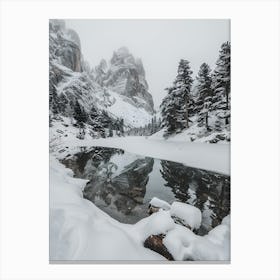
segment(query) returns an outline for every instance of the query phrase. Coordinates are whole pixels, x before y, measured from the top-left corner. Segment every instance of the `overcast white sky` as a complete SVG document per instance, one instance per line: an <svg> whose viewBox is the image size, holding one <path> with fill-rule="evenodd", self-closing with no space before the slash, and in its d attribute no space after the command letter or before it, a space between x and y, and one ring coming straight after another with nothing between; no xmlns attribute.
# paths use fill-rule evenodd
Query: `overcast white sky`
<svg viewBox="0 0 280 280"><path fill-rule="evenodd" d="M82 52L85 58L92 66L96 66L102 58L108 60L112 57L113 51L125 45L133 55L142 59L150 92L153 96L156 108L158 107L166 93L164 89L172 84L176 76L179 59L188 59L195 76L202 62L206 62L213 68L217 59L219 50L222 43L230 40L230 20L165 20L73 20L66 20L67 27L75 30L79 34L81 42Z"/></svg>

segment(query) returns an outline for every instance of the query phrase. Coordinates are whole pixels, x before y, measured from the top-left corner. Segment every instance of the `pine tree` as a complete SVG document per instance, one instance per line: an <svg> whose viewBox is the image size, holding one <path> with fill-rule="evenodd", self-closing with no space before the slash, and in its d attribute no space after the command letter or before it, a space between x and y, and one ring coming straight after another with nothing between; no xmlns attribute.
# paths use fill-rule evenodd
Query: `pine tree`
<svg viewBox="0 0 280 280"><path fill-rule="evenodd" d="M78 124L78 125L83 126L83 125L87 120L87 115L83 108L80 105L77 99L74 106L74 118L77 120Z"/></svg>
<svg viewBox="0 0 280 280"><path fill-rule="evenodd" d="M49 97L49 107L53 114L57 114L59 113L58 102L58 96L56 90L56 88L54 91L50 92Z"/></svg>
<svg viewBox="0 0 280 280"><path fill-rule="evenodd" d="M102 110L101 112L101 116L102 124L104 128L109 128L111 124L112 121L108 114L105 110Z"/></svg>
<svg viewBox="0 0 280 280"><path fill-rule="evenodd" d="M162 121L161 126L166 129L164 136L167 136L172 134L175 133L176 129L175 109L173 97L173 92L174 88L173 87L165 89L169 92L168 93L167 96L164 98L160 106L161 110L162 117Z"/></svg>
<svg viewBox="0 0 280 280"><path fill-rule="evenodd" d="M90 115L91 121L90 123L94 131L98 133L101 137L105 138L105 130L102 121L102 116L97 110L94 106L91 108Z"/></svg>
<svg viewBox="0 0 280 280"><path fill-rule="evenodd" d="M113 131L111 127L109 127L109 137L113 137Z"/></svg>
<svg viewBox="0 0 280 280"><path fill-rule="evenodd" d="M125 135L124 134L124 121L121 117L120 119L117 119L114 124L114 127L116 131L116 135L119 136Z"/></svg>
<svg viewBox="0 0 280 280"><path fill-rule="evenodd" d="M121 135L124 135L124 120L122 117L120 120L120 131Z"/></svg>
<svg viewBox="0 0 280 280"><path fill-rule="evenodd" d="M179 121L181 121L181 129L190 127L189 126L189 113L190 93L193 80L191 76L192 72L189 65L189 61L181 59L179 63L178 72L176 79L174 83L176 89L174 93L176 99L177 97L179 102L175 104L178 105L177 109L179 117Z"/></svg>
<svg viewBox="0 0 280 280"><path fill-rule="evenodd" d="M177 75L172 87L167 89L168 93L164 99L161 105L162 121L162 126L166 128L165 135L169 135L175 133L179 133L184 129L189 127L189 118L191 107L191 97L190 93L193 80L191 76L192 72L189 65L189 61L181 59L179 63Z"/></svg>
<svg viewBox="0 0 280 280"><path fill-rule="evenodd" d="M214 83L213 87L216 98L216 103L215 105L216 109L220 109L219 117L225 119L225 125L229 124L230 112L230 73L231 69L230 62L231 64L230 51L231 47L229 41L222 44L218 59L216 63L216 67L214 71L213 79Z"/></svg>
<svg viewBox="0 0 280 280"><path fill-rule="evenodd" d="M159 130L160 125L160 121L161 120L157 119L156 114L152 119L152 123L151 121L152 126L150 134L154 134L155 133Z"/></svg>
<svg viewBox="0 0 280 280"><path fill-rule="evenodd" d="M151 129L150 133L153 134L155 131L155 117L152 117L151 122Z"/></svg>
<svg viewBox="0 0 280 280"><path fill-rule="evenodd" d="M67 108L68 102L68 101L65 95L63 94L62 94L58 97L57 104L59 112L65 114Z"/></svg>
<svg viewBox="0 0 280 280"><path fill-rule="evenodd" d="M205 126L208 131L209 130L208 119L209 112L211 109L213 93L212 89L212 85L211 70L208 64L204 63L203 63L200 67L197 78L198 83L197 88L196 110L198 115L198 122L200 126L206 125Z"/></svg>

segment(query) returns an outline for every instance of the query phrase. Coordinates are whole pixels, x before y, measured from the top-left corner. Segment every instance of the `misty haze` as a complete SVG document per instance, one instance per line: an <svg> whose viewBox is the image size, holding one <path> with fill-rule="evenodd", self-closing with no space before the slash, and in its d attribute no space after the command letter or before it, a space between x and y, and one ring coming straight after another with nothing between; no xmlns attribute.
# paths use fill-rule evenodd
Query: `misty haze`
<svg viewBox="0 0 280 280"><path fill-rule="evenodd" d="M202 20L65 20L51 19L49 23L49 109L50 193L50 261L188 261L230 261L230 127L231 123L230 38L230 21L222 19Z"/></svg>

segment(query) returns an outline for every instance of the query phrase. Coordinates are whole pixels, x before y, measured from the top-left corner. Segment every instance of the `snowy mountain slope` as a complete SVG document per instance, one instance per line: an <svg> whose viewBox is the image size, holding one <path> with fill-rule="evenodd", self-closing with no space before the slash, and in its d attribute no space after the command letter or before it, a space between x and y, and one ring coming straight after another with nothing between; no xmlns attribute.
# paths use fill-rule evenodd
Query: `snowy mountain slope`
<svg viewBox="0 0 280 280"><path fill-rule="evenodd" d="M75 103L78 102L82 109L86 114L90 115L93 106L100 116L102 111L105 111L113 123L118 120L123 119L124 126L131 127L136 127L143 126L151 120L153 112L153 103L152 96L147 92L148 86L146 80L143 66L141 60L135 60L131 54L123 47L113 54L108 70L106 61L102 60L100 64L95 69L91 69L86 61L84 61L81 52L79 36L75 31L67 29L64 22L60 20L50 20L49 25L49 83L50 105L50 117L52 118L57 115L74 118Z"/></svg>
<svg viewBox="0 0 280 280"><path fill-rule="evenodd" d="M146 111L143 107L138 108L133 105L129 102L125 101L128 99L125 97L121 96L115 92L109 90L110 95L115 101L112 105L107 107L108 112L123 119L125 124L131 127L138 127L143 126L151 121L151 114Z"/></svg>

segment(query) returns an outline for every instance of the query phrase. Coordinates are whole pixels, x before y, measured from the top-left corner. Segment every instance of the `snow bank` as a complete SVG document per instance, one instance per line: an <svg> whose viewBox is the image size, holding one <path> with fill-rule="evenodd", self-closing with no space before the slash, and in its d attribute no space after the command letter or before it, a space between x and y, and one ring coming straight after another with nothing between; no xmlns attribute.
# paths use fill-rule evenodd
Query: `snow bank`
<svg viewBox="0 0 280 280"><path fill-rule="evenodd" d="M91 202L83 198L82 193L82 189L88 181L71 177L72 172L67 169L55 159L51 156L50 161L50 260L166 260L162 256L148 249L144 248L139 237L134 237L135 231L130 225L122 224L113 219L99 209ZM153 233L153 229L157 232L165 229L164 225L160 225L160 229L152 228L151 227L149 233ZM153 221L158 219L157 225L161 217L153 217ZM143 221L142 231L146 231L146 228ZM151 221L147 222L147 227L150 227Z"/></svg>
<svg viewBox="0 0 280 280"><path fill-rule="evenodd" d="M189 247L192 243L192 242L196 241L197 237L192 231L185 227L180 225L176 225L176 227L172 230L168 232L166 236L163 240L163 243L172 255L175 261L176 260L186 260L185 251L185 249Z"/></svg>
<svg viewBox="0 0 280 280"><path fill-rule="evenodd" d="M212 230L205 236L199 236L195 235L192 231L187 228L183 226L178 225L168 232L166 236L163 240L163 243L174 258L176 260L185 260L206 261L204 260L213 261L230 261L230 239L229 216L226 216L221 224Z"/></svg>
<svg viewBox="0 0 280 280"><path fill-rule="evenodd" d="M164 128L149 137L149 139L160 140L164 139L165 141L180 142L184 141L191 142L213 143L226 144L230 142L231 135L230 134L230 125L221 125L219 129L215 129L215 122L218 121L217 117L212 114L209 117L208 122L209 126L214 130L209 131L203 126L199 126L197 122L197 117L191 117L192 122L191 126L187 129L185 129L178 134L170 135L168 138L164 137L165 131L166 129Z"/></svg>
<svg viewBox="0 0 280 280"><path fill-rule="evenodd" d="M197 208L191 205L185 203L179 202L173 202L171 206L170 213L172 217L174 217L179 218L182 223L187 226L190 226L192 230L193 229L197 229L201 226L201 222L202 218L201 211Z"/></svg>

